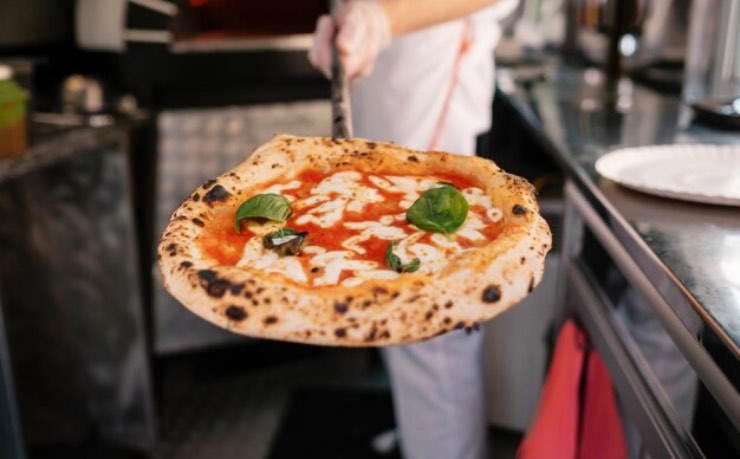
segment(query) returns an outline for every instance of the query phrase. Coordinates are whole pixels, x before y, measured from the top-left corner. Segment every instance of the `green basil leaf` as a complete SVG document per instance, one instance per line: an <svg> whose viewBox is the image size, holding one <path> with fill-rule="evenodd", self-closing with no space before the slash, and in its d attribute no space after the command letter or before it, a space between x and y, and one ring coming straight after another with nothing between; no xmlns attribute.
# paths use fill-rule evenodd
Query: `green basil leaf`
<svg viewBox="0 0 740 459"><path fill-rule="evenodd" d="M307 241L308 232L298 232L290 228L286 227L268 234L263 237L263 244L265 248L272 250L278 253L281 257L291 255L295 255L301 252Z"/></svg>
<svg viewBox="0 0 740 459"><path fill-rule="evenodd" d="M447 181L438 181L437 184L441 185L450 186L454 188L459 189L458 187L451 182Z"/></svg>
<svg viewBox="0 0 740 459"><path fill-rule="evenodd" d="M242 222L247 219L262 219L280 222L284 222L289 218L292 213L290 206L290 202L286 197L276 194L269 193L265 194L260 194L256 195L242 203L238 209L235 216L235 231L240 234Z"/></svg>
<svg viewBox="0 0 740 459"><path fill-rule="evenodd" d="M466 219L469 207L467 201L460 191L452 186L446 185L430 189L424 192L412 205L406 212L406 217L408 221L423 230L433 232L451 234L462 226Z"/></svg>
<svg viewBox="0 0 740 459"><path fill-rule="evenodd" d="M420 266L421 262L419 258L415 258L410 262L406 264L402 264L400 259L392 250L398 245L398 241L392 241L389 245L385 255L386 261L389 267L394 271L401 273L407 272L410 273L417 271Z"/></svg>

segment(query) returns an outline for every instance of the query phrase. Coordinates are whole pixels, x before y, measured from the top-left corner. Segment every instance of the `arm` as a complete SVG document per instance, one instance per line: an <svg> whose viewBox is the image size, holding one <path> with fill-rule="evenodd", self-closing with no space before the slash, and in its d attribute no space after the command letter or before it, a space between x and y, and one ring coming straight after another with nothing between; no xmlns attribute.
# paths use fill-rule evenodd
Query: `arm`
<svg viewBox="0 0 740 459"><path fill-rule="evenodd" d="M379 4L387 16L390 25L391 35L395 37L431 26L469 15L483 8L494 4L498 0L456 0L452 1L440 0L381 0Z"/></svg>
<svg viewBox="0 0 740 459"><path fill-rule="evenodd" d="M492 4L498 0L379 0L375 1L359 0L349 0L340 6L336 19L339 30L336 40L337 47L344 64L346 74L350 78L362 77L370 73L377 55L390 43L393 38L441 23L463 17ZM328 16L322 16L317 23L313 46L309 53L309 60L328 77L331 59L330 41L334 34L334 21Z"/></svg>

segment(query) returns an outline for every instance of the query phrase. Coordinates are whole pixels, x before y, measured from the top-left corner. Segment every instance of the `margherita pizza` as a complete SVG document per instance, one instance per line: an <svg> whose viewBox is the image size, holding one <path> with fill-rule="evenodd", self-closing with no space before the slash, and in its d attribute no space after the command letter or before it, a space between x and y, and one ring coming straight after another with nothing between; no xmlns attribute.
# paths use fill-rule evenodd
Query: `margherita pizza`
<svg viewBox="0 0 740 459"><path fill-rule="evenodd" d="M469 329L513 306L531 291L541 278L545 256L551 245L550 231L539 213L533 188L524 179L505 173L489 160L437 152L421 152L360 139L339 140L281 135L256 150L251 157L232 171L202 185L175 211L159 246L160 264L166 288L191 311L228 330L252 336L309 343L354 346L376 346L416 341L461 328Z"/></svg>

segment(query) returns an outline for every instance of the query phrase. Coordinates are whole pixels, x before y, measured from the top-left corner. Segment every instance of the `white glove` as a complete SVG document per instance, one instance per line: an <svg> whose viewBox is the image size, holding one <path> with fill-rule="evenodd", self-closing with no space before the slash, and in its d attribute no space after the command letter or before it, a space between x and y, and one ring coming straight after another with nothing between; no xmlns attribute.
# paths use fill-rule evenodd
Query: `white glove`
<svg viewBox="0 0 740 459"><path fill-rule="evenodd" d="M342 4L337 15L337 21L339 29L336 40L337 48L343 63L346 76L351 79L368 75L372 71L376 58L381 51L388 46L391 40L391 31L389 19L383 8L375 1L351 0ZM331 56L331 40L334 34L334 24L332 18L328 15L323 15L318 19L312 47L309 51L309 59L312 64L323 72L326 76L330 78Z"/></svg>

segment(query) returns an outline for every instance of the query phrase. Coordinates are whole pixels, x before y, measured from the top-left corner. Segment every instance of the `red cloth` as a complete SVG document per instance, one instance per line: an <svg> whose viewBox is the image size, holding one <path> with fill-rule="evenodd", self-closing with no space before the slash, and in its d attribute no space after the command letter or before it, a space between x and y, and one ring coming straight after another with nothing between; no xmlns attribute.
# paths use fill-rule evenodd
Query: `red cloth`
<svg viewBox="0 0 740 459"><path fill-rule="evenodd" d="M593 350L587 350L585 333L570 319L564 326L558 338L552 363L543 390L537 414L533 425L519 448L517 459L626 459L626 450L622 428L608 374L598 354Z"/></svg>

